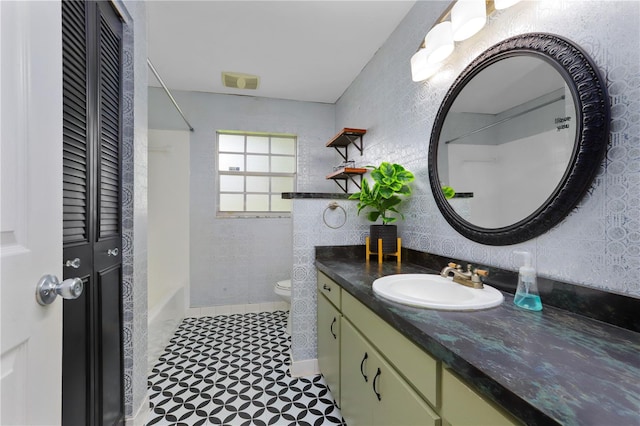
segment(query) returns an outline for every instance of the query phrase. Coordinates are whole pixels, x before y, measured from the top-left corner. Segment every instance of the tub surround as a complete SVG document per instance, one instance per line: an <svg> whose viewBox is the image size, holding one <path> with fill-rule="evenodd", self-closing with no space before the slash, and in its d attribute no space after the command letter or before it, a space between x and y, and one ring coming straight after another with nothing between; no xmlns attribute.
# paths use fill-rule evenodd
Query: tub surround
<svg viewBox="0 0 640 426"><path fill-rule="evenodd" d="M399 273L437 273L442 266L453 259L407 250L403 255L404 263L386 262L379 266L376 262L366 263L363 246L344 246L340 247L316 247L316 267L409 339L450 367L477 390L528 424L640 424L640 333L630 311L640 306L640 300L598 291L583 293L584 288L543 279L539 281L544 308L542 312L524 311L512 305L517 273L492 268L488 283L505 291L505 301L500 307L474 312L448 312L409 307L385 300L374 295L371 286L373 281L380 276ZM600 321L574 313L571 309L581 312L601 305L599 312L589 313Z"/></svg>

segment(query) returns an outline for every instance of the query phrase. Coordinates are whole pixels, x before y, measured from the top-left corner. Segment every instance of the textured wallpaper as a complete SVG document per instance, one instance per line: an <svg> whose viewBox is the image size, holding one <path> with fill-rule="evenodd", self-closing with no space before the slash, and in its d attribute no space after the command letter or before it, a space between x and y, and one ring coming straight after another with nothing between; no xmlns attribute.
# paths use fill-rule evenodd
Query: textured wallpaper
<svg viewBox="0 0 640 426"><path fill-rule="evenodd" d="M347 245L360 244L369 233L369 224L363 221L357 216L356 201L344 200L314 199L295 199L293 213L293 254L292 299L291 313L292 317L292 357L294 361L299 361L316 358L316 337L317 333L316 312L316 285L315 246ZM329 205L334 200L342 208L330 209Z"/></svg>
<svg viewBox="0 0 640 426"><path fill-rule="evenodd" d="M407 220L401 224L401 232L410 248L512 269L518 266L512 252L518 248L532 251L540 275L578 284L640 296L640 207L640 31L640 2L609 1L605 2L548 0L522 2L509 9L496 12L482 31L467 41L456 43L456 51L446 62L443 70L426 82L415 83L410 80L409 59L434 20L431 2L418 2L391 37L338 102L336 115L337 127L350 126L367 128L364 163L386 160L402 163L417 174L416 195L410 200ZM495 247L475 243L461 236L442 218L430 192L427 168L427 152L431 129L442 99L459 73L484 50L503 39L527 32L548 32L568 38L583 48L592 58L606 79L612 106L612 124L607 157L588 195L564 222L542 236L515 246Z"/></svg>
<svg viewBox="0 0 640 426"><path fill-rule="evenodd" d="M123 147L122 151L123 171L122 181L123 227L123 281L122 285L123 299L123 327L125 414L128 419L136 414L146 397L147 373L147 198L147 111L146 28L146 10L143 2L126 2L126 4L117 3L125 15L123 51L124 84L123 91Z"/></svg>
<svg viewBox="0 0 640 426"><path fill-rule="evenodd" d="M406 220L398 225L405 247L514 270L518 265L512 251L525 249L533 252L539 275L577 284L640 297L640 170L640 1L580 1L550 0L545 1L524 1L506 10L496 12L482 31L470 39L456 45L456 50L439 73L426 82L416 83L411 80L409 62L426 33L448 3L419 1L336 104L336 129L347 127L366 128L364 157L356 157L357 165L376 164L382 161L400 162L415 173L414 195L406 205ZM427 168L427 153L431 130L441 101L457 76L480 53L501 40L527 32L549 32L568 38L583 48L593 59L606 79L612 107L611 132L607 157L589 193L572 213L555 228L535 239L513 246L494 247L475 243L458 234L441 216L431 193ZM294 362L316 357L315 306L315 274L311 258L314 245L363 244L368 224L348 206L349 220L340 233L325 229L317 219L324 208L325 200L296 200L294 223L293 325L292 348Z"/></svg>

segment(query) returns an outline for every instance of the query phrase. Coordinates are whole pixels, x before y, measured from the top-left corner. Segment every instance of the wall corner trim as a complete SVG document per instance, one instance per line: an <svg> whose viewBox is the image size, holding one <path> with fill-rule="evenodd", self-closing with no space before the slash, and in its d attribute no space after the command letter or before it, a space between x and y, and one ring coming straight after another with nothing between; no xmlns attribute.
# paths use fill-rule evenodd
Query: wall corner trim
<svg viewBox="0 0 640 426"><path fill-rule="evenodd" d="M125 424L128 426L144 426L147 422L150 412L151 412L149 396L147 395L143 400L138 409L133 417L126 418Z"/></svg>
<svg viewBox="0 0 640 426"><path fill-rule="evenodd" d="M290 354L291 363L290 370L290 375L293 377L299 377L310 376L320 374L319 364L317 359L311 359L299 361L294 361L291 352Z"/></svg>

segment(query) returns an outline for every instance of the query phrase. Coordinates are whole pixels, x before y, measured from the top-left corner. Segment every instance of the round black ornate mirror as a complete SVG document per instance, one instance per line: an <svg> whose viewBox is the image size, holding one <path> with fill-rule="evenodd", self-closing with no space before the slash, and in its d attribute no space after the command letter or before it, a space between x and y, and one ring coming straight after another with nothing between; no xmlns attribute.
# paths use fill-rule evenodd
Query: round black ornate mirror
<svg viewBox="0 0 640 426"><path fill-rule="evenodd" d="M606 150L609 132L609 101L604 81L590 58L578 46L563 38L545 33L530 33L504 40L485 51L468 66L455 81L445 97L436 117L429 146L429 171L431 187L438 207L448 222L461 234L474 241L491 245L507 245L522 242L542 234L557 224L573 210L590 186L598 170ZM442 186L450 186L457 194L453 199L446 199Z"/></svg>

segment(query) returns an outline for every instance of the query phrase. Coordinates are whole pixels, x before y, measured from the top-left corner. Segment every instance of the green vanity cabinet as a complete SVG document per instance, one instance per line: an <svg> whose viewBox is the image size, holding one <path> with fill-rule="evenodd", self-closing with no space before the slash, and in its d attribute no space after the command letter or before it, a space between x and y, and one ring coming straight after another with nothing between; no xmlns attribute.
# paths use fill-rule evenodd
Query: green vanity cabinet
<svg viewBox="0 0 640 426"><path fill-rule="evenodd" d="M342 303L342 311L343 317L349 320L354 326L395 368L399 374L405 378L422 398L434 407L439 407L440 402L438 398L439 374L439 362L414 344L347 292L343 292Z"/></svg>
<svg viewBox="0 0 640 426"><path fill-rule="evenodd" d="M322 273L318 271L318 292L324 296L329 301L339 310L341 310L341 287L328 277Z"/></svg>
<svg viewBox="0 0 640 426"><path fill-rule="evenodd" d="M341 412L348 426L429 425L435 426L440 425L440 418L428 405L378 352L354 327L349 321L343 318L342 331L341 376L341 391L342 405Z"/></svg>
<svg viewBox="0 0 640 426"><path fill-rule="evenodd" d="M371 363L372 351L367 343L348 321L344 320L343 325L343 340L341 358L342 369L341 374L341 413L349 426L367 426L372 424L373 420L372 408L375 402L372 386Z"/></svg>
<svg viewBox="0 0 640 426"><path fill-rule="evenodd" d="M340 298L341 288L332 282L327 282L328 278L320 273L319 272L318 280L317 313L317 345L318 361L320 369L325 379L338 406L341 406L340 393L340 364L341 342L341 327Z"/></svg>
<svg viewBox="0 0 640 426"><path fill-rule="evenodd" d="M522 424L507 412L472 389L439 361L416 345L324 274L318 271L318 360L320 368L348 426L390 425L477 426L486 425L497 426Z"/></svg>
<svg viewBox="0 0 640 426"><path fill-rule="evenodd" d="M441 413L446 420L446 425L457 426L495 426L518 425L522 424L501 408L485 399L466 384L447 368L443 368L442 377L442 397L443 401Z"/></svg>

